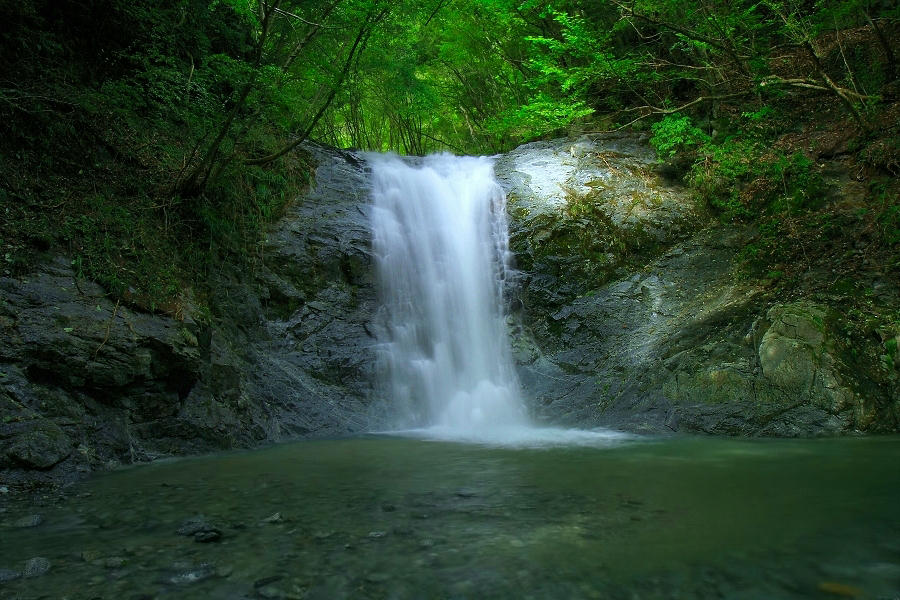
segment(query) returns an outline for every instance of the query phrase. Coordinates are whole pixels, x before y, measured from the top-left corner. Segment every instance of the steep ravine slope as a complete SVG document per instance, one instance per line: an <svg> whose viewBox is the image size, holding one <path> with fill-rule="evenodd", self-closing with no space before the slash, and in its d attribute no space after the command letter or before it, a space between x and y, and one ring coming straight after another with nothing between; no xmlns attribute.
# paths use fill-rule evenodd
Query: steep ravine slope
<svg viewBox="0 0 900 600"><path fill-rule="evenodd" d="M658 174L654 157L641 137L622 135L531 143L497 159L496 172L509 197L512 244L521 274L510 320L523 389L539 420L581 427L603 425L638 431L680 431L740 435L810 435L858 430L897 431L900 401L896 387L872 384L838 335L839 307L799 300L781 302L760 284L735 278L733 264L746 232L716 225L687 191ZM66 257L54 255L28 276L0 280L0 482L18 490L37 480L58 481L122 463L303 437L341 435L378 426L373 418L377 298L373 280L366 167L354 154L308 146L319 165L312 191L296 201L270 234L255 272L226 269L217 274L210 300L212 316L177 319L143 313L110 300L99 286L76 278Z"/></svg>

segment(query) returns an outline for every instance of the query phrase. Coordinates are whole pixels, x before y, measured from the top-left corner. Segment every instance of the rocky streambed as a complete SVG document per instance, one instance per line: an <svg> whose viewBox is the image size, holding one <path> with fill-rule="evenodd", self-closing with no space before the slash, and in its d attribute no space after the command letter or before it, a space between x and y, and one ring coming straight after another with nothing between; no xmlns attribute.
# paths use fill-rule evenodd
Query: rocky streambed
<svg viewBox="0 0 900 600"><path fill-rule="evenodd" d="M894 598L900 588L900 523L896 509L900 483L894 472L900 451L899 438L800 440L739 440L710 437L612 439L601 446L508 448L381 437L285 443L266 449L167 461L100 475L70 487L64 506L35 504L0 513L0 596L26 600L42 598L317 599L447 598L664 600L722 598Z"/></svg>
<svg viewBox="0 0 900 600"><path fill-rule="evenodd" d="M774 293L768 283L736 276L736 257L752 232L738 226L717 224L683 187L668 179L643 138L629 134L532 143L496 159L496 174L508 194L512 244L520 275L509 321L525 396L540 422L586 427L600 425L640 432L700 432L729 435L802 436L863 431L897 431L900 424L897 354L885 357L849 337L839 301ZM380 399L373 385L376 341L372 324L379 303L373 286L366 165L353 153L309 146L319 165L312 191L296 201L268 236L262 263L253 273L228 268L217 274L207 315L187 307L180 319L143 313L109 299L100 287L76 277L66 256L52 256L26 277L0 278L0 480L13 493L37 481L57 481L135 461L307 437L339 436L378 428ZM895 281L873 282L873 293L884 304L900 296Z"/></svg>

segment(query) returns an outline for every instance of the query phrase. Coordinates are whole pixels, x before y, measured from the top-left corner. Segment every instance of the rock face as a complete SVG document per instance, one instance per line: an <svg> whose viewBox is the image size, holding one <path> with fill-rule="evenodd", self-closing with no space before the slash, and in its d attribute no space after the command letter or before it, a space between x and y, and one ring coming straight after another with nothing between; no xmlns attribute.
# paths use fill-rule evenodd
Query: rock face
<svg viewBox="0 0 900 600"><path fill-rule="evenodd" d="M694 431L733 435L810 435L859 429L896 431L900 426L897 340L877 368L893 370L893 386L876 383L841 333L839 307L799 300L779 303L763 286L736 279L732 267L746 232L715 225L686 190L665 179L644 139L631 134L533 143L498 158L495 170L510 199L511 243L521 272L510 324L523 387L539 420L576 426L604 425L639 431ZM214 317L177 319L142 313L110 301L100 287L75 277L67 259L55 257L27 277L0 281L0 480L50 479L137 460L309 436L339 435L371 429L375 356L371 322L377 306L370 249L368 187L365 168L356 155L312 146L307 149L319 163L314 188L294 204L269 235L260 265L251 273L227 269L218 274L210 301Z"/></svg>
<svg viewBox="0 0 900 600"><path fill-rule="evenodd" d="M366 181L362 165L350 154L309 147L320 163L314 189L296 202L269 235L262 265L254 272L221 271L211 301L214 317L200 320L188 316L181 320L138 312L109 300L101 287L75 277L68 260L56 256L26 278L0 278L0 455L0 479L11 482L27 470L29 479L49 479L159 456L245 446L308 435L333 435L366 429L366 405L371 394L372 344L366 325L376 306L370 271Z"/></svg>
<svg viewBox="0 0 900 600"><path fill-rule="evenodd" d="M540 420L580 426L601 425L646 432L685 431L732 435L817 435L857 429L897 430L898 391L868 385L839 342L838 315L834 308L805 301L778 303L761 284L738 280L733 272L736 253L745 243L745 231L714 224L686 191L665 180L644 140L632 134L528 144L498 159L496 169L509 195L512 245L522 270L519 312L514 320L515 346L522 382Z"/></svg>
<svg viewBox="0 0 900 600"><path fill-rule="evenodd" d="M49 469L74 455L90 466L110 458L132 459L136 431L175 416L199 377L202 349L198 346L196 325L189 321L179 322L139 313L110 302L101 288L86 281L77 281L67 261L57 258L29 277L16 280L0 279L0 363L0 468Z"/></svg>

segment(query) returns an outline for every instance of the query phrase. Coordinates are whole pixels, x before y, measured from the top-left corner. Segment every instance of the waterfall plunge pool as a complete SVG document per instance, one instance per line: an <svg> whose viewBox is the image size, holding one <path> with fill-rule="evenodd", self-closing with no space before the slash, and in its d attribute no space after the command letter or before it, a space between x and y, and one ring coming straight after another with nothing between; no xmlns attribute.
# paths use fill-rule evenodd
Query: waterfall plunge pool
<svg viewBox="0 0 900 600"><path fill-rule="evenodd" d="M71 488L68 499L50 506L13 507L0 516L0 598L168 598L229 599L252 598L493 598L528 599L841 598L900 598L900 438L793 440L741 440L702 438L628 438L597 446L500 447L383 436L300 442L259 450L155 463L101 475ZM51 565L44 575L6 581L37 556ZM37 527L15 527L36 513L44 519Z"/></svg>
<svg viewBox="0 0 900 600"><path fill-rule="evenodd" d="M442 155L415 161L369 154L373 180L372 236L382 307L377 323L383 423L405 431L399 434L294 443L258 450L155 463L101 475L72 487L64 501L29 507L0 505L0 598L31 599L445 599L773 599L854 597L900 600L900 437L793 441L639 437L606 431L577 431L532 427L513 367L505 321L507 298L514 280L505 221L505 198L488 159Z"/></svg>

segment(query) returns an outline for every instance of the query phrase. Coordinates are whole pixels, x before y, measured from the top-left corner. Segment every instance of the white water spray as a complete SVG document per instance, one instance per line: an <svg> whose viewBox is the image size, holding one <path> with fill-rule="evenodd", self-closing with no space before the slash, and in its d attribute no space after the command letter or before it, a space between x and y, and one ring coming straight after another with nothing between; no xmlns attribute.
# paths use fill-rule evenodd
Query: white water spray
<svg viewBox="0 0 900 600"><path fill-rule="evenodd" d="M421 159L402 159L395 155L367 154L372 170L372 235L382 303L380 349L382 381L394 415L391 426L429 437L512 445L598 444L625 436L616 432L595 432L531 427L515 374L505 322L504 291L511 275L504 193L494 178L492 161L488 158L434 155Z"/></svg>
<svg viewBox="0 0 900 600"><path fill-rule="evenodd" d="M492 162L486 158L434 155L414 166L393 155L368 156L373 168L373 241L387 333L382 354L384 370L393 405L398 408L398 427L435 426L464 432L525 425L526 417L510 355L503 310L504 286L510 274L504 192L494 180Z"/></svg>

